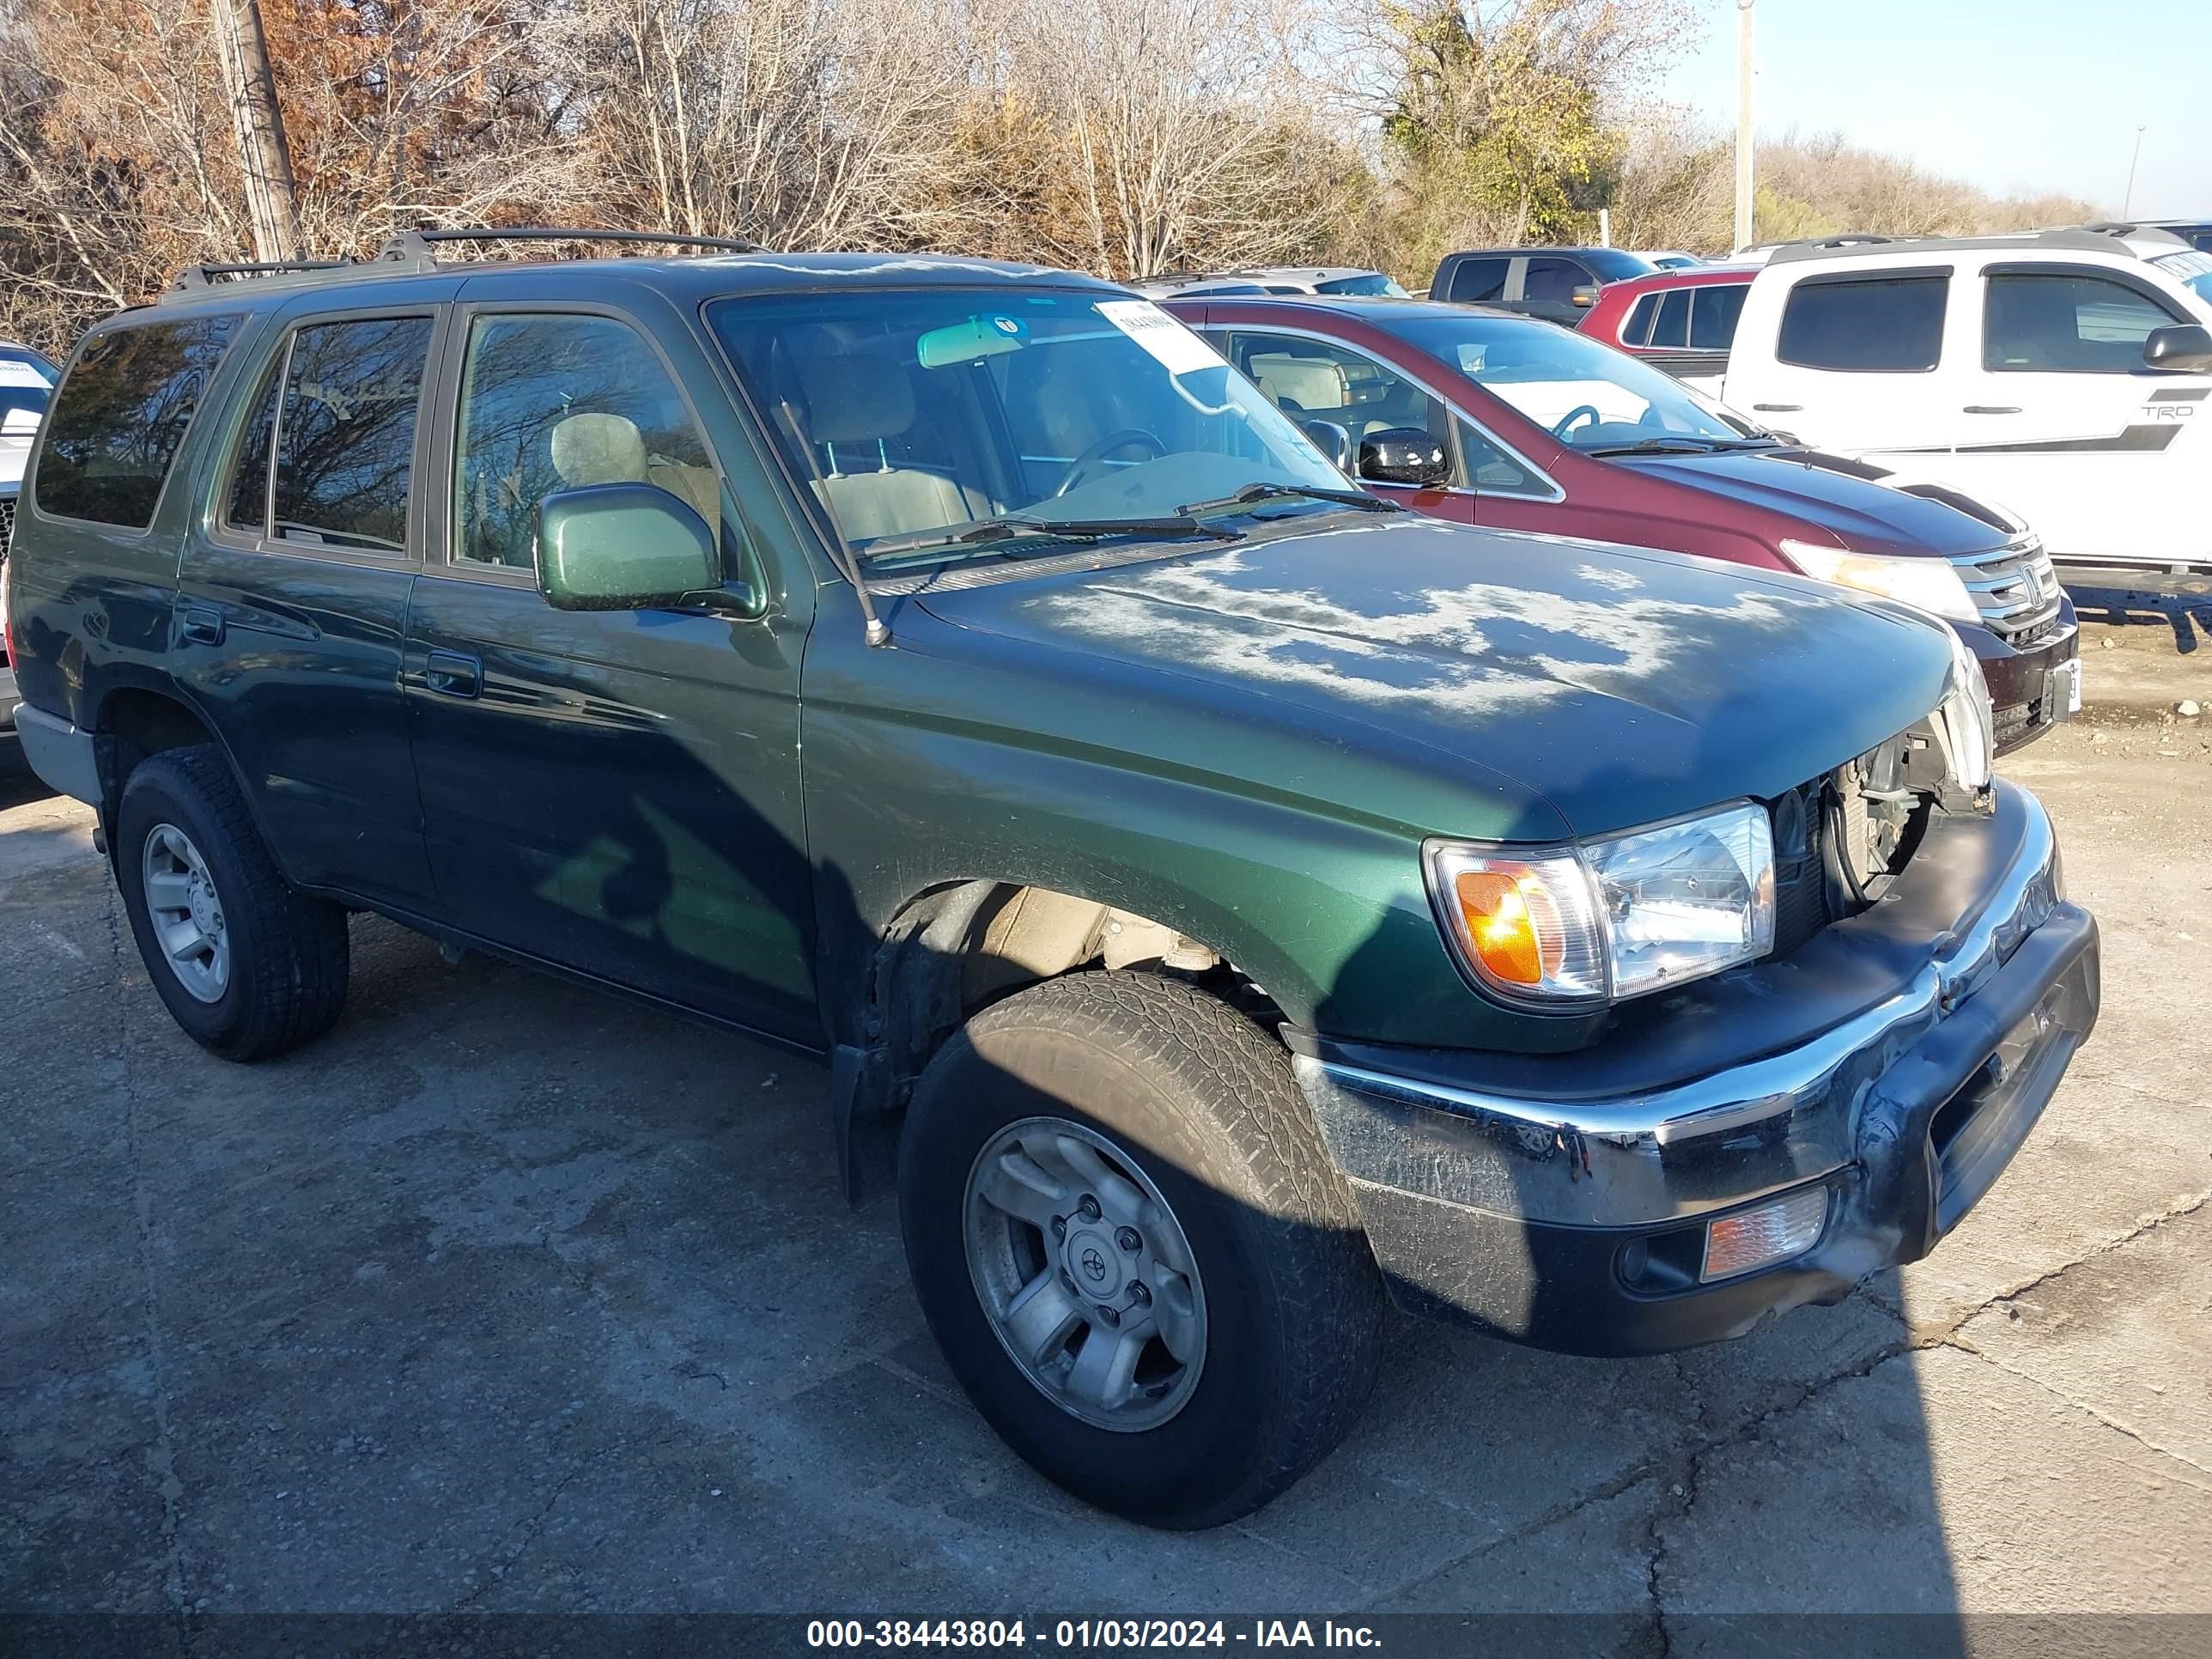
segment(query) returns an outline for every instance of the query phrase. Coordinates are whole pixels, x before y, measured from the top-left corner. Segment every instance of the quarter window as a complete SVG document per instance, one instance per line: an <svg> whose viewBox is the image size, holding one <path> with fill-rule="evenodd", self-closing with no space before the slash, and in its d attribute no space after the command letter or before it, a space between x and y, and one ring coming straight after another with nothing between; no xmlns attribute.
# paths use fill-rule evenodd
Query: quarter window
<svg viewBox="0 0 2212 1659"><path fill-rule="evenodd" d="M2149 332L2180 319L2133 287L2102 277L2048 273L1990 275L1986 283L1984 332L1984 368L1997 372L2126 373L2143 368L2143 343Z"/></svg>
<svg viewBox="0 0 2212 1659"><path fill-rule="evenodd" d="M258 536L267 533L269 464L285 359L281 352L265 376L264 384L242 437L226 496L222 520L225 526Z"/></svg>
<svg viewBox="0 0 2212 1659"><path fill-rule="evenodd" d="M1940 360L1948 273L1899 277L1801 282L1786 301L1778 334L1777 355L1779 361L1796 366L1845 372L1905 373L1932 371Z"/></svg>
<svg viewBox="0 0 2212 1659"><path fill-rule="evenodd" d="M133 529L149 527L166 479L207 384L236 331L237 316L198 316L111 330L88 342L60 390L49 417L34 487L38 507L51 514Z"/></svg>
<svg viewBox="0 0 2212 1659"><path fill-rule="evenodd" d="M1646 345L1662 295L1656 293L1645 295L1638 300L1621 331L1620 340L1624 345L1638 348Z"/></svg>
<svg viewBox="0 0 2212 1659"><path fill-rule="evenodd" d="M405 552L416 424L433 325L428 317L362 319L300 327L294 336L277 428L271 535L276 539L346 550L391 554Z"/></svg>
<svg viewBox="0 0 2212 1659"><path fill-rule="evenodd" d="M478 317L471 325L463 375L454 489L453 557L459 563L523 569L533 568L539 502L563 490L614 483L651 483L696 508L712 529L720 525L720 483L690 412L658 358L629 325L605 317L538 313Z"/></svg>

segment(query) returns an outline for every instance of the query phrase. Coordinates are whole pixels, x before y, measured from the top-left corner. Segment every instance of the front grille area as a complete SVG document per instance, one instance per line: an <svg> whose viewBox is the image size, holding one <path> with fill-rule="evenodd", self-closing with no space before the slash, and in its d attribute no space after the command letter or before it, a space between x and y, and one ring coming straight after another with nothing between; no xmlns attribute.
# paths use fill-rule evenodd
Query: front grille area
<svg viewBox="0 0 2212 1659"><path fill-rule="evenodd" d="M2049 556L2039 540L2031 535L2002 548L1978 554L1953 556L1952 561L1987 627L2015 650L2031 648L2056 633L2060 624L2061 590Z"/></svg>
<svg viewBox="0 0 2212 1659"><path fill-rule="evenodd" d="M17 498L13 494L0 497L0 562L5 562L11 544L16 514Z"/></svg>

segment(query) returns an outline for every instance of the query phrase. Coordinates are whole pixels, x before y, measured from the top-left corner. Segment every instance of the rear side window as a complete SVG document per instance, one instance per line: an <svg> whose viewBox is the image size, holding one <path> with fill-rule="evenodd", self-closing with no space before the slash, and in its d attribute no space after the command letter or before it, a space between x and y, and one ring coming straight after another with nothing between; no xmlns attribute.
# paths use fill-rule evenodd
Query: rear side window
<svg viewBox="0 0 2212 1659"><path fill-rule="evenodd" d="M1510 262L1506 257L1465 259L1453 268L1448 299L1463 302L1492 302L1501 299Z"/></svg>
<svg viewBox="0 0 2212 1659"><path fill-rule="evenodd" d="M1593 281L1591 275L1584 267L1571 260L1553 257L1529 258L1524 276L1522 297L1525 301L1571 302L1575 289Z"/></svg>
<svg viewBox="0 0 2212 1659"><path fill-rule="evenodd" d="M1700 350L1726 350L1730 348L1749 284L1717 284L1698 287L1691 290L1692 295L1689 329L1689 348Z"/></svg>
<svg viewBox="0 0 2212 1659"><path fill-rule="evenodd" d="M1687 289L1675 289L1665 294L1648 343L1652 349L1684 349L1688 344L1691 294Z"/></svg>
<svg viewBox="0 0 2212 1659"><path fill-rule="evenodd" d="M1990 275L1986 283L1984 330L1984 368L1995 372L2126 373L2143 368L2142 346L2148 333L2180 319L2132 286L2096 276L2017 273Z"/></svg>
<svg viewBox="0 0 2212 1659"><path fill-rule="evenodd" d="M1881 373L1926 372L1936 368L1940 356L1948 275L1944 273L1862 280L1802 282L1790 294L1783 313L1777 349L1778 361L1796 366L1844 372Z"/></svg>
<svg viewBox="0 0 2212 1659"><path fill-rule="evenodd" d="M270 533L273 538L389 555L405 551L416 417L433 325L429 317L361 319L301 327L294 335L279 413Z"/></svg>
<svg viewBox="0 0 2212 1659"><path fill-rule="evenodd" d="M1646 345L1662 295L1655 293L1645 295L1638 300L1622 327L1620 337L1621 343L1634 348Z"/></svg>
<svg viewBox="0 0 2212 1659"><path fill-rule="evenodd" d="M62 386L50 415L34 485L38 507L46 514L132 529L149 527L165 481L213 372L237 330L236 315L191 317L112 330L88 343Z"/></svg>

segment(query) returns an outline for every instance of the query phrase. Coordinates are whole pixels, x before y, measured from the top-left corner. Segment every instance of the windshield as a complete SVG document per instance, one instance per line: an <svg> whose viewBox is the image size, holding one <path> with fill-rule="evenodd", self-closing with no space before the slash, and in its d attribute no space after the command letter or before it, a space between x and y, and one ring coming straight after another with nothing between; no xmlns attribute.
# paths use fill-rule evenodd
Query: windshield
<svg viewBox="0 0 2212 1659"><path fill-rule="evenodd" d="M1315 292L1322 295L1376 297L1409 298L1407 290L1389 277L1381 273L1368 273L1322 281L1315 285Z"/></svg>
<svg viewBox="0 0 2212 1659"><path fill-rule="evenodd" d="M2180 283L2199 299L2212 301L2212 252L2188 252L2165 256L2154 262L2157 267Z"/></svg>
<svg viewBox="0 0 2212 1659"><path fill-rule="evenodd" d="M1753 436L1757 428L1729 416L1664 374L1597 341L1546 322L1469 313L1465 318L1424 316L1393 322L1394 331L1480 384L1524 416L1580 450L1594 452L1633 447L1703 447L1738 443Z"/></svg>
<svg viewBox="0 0 2212 1659"><path fill-rule="evenodd" d="M715 301L706 313L764 413L795 477L808 483L857 553L894 537L908 552L935 533L1018 514L1004 532L963 537L959 550L993 547L1038 522L1097 525L1167 517L1258 483L1341 491L1353 488L1274 404L1198 337L1150 301L1111 293L1005 285L984 288L817 292Z"/></svg>

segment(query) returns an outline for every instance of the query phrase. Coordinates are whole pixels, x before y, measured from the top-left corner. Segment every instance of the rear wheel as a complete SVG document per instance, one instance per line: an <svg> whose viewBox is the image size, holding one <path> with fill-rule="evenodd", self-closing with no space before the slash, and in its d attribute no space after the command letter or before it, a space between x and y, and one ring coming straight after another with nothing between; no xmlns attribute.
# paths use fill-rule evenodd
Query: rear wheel
<svg viewBox="0 0 2212 1659"><path fill-rule="evenodd" d="M225 1058L249 1061L281 1054L327 1030L342 1012L349 962L345 915L340 906L298 894L287 886L260 838L229 768L218 750L204 745L162 751L135 768L124 787L116 817L115 870L127 915L153 986L178 1024L198 1042Z"/></svg>
<svg viewBox="0 0 2212 1659"><path fill-rule="evenodd" d="M1371 1257L1279 1046L1231 1007L1191 988L1141 973L1080 974L1036 986L983 1012L948 1042L920 1080L905 1129L900 1177L902 1228L919 1297L949 1363L981 1412L1012 1448L1052 1480L1102 1508L1155 1525L1191 1528L1223 1523L1267 1503L1328 1453L1353 1422L1375 1376L1383 1296Z"/></svg>

